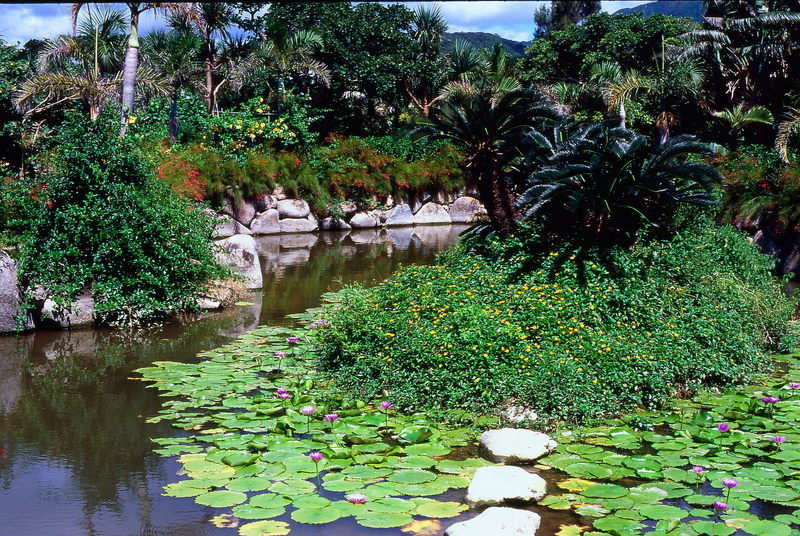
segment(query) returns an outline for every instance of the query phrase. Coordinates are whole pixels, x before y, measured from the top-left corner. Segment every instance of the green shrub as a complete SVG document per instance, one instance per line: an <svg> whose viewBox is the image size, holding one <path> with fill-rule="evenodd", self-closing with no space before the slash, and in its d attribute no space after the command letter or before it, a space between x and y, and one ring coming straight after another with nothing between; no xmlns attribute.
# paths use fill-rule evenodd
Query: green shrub
<svg viewBox="0 0 800 536"><path fill-rule="evenodd" d="M19 212L13 226L23 239L21 269L30 285L43 285L56 300L66 303L84 287L93 287L97 317L101 323L115 324L147 321L192 306L195 293L207 279L226 273L212 260L211 223L196 206L173 194L165 183L156 180L153 168L138 150L134 135L119 140L118 116L109 109L94 124L75 114L63 125L55 139L54 148L41 162L37 176L14 184L7 194Z"/></svg>
<svg viewBox="0 0 800 536"><path fill-rule="evenodd" d="M374 289L350 288L341 292L326 316L331 326L321 331L322 368L332 373L343 392L387 392L401 406L422 406L444 414L458 408L485 410L511 405L527 406L546 419L583 422L638 406L659 407L676 393L691 393L702 385L720 386L742 381L765 366L765 349L794 344L786 323L793 307L769 272L772 260L757 253L742 234L730 227L719 227L706 222L669 240L652 241L629 250L617 249L589 254L581 264L574 257L560 264L561 252L554 250L545 255L534 272L520 272L525 255L505 256L502 249L526 250L514 242L528 238L518 236L496 244L496 255L488 257L468 253L463 247L445 254L436 267L408 267Z"/></svg>

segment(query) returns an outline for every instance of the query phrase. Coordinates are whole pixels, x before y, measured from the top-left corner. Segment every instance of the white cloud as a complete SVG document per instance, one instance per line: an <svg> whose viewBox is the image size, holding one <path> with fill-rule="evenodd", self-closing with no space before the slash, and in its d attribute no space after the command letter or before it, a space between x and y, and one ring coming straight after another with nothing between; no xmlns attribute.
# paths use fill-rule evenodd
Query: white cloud
<svg viewBox="0 0 800 536"><path fill-rule="evenodd" d="M61 5L43 4L26 4L22 5L6 4L0 4L0 36L6 42L12 44L18 42L22 44L31 39L37 39L52 38L60 34L71 33L71 23L66 4Z"/></svg>

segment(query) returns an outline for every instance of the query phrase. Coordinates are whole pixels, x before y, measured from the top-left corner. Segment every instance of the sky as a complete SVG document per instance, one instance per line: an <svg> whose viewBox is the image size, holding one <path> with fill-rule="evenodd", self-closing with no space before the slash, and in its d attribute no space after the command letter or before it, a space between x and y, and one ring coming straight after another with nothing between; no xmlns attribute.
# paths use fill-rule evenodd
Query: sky
<svg viewBox="0 0 800 536"><path fill-rule="evenodd" d="M413 9L420 4L435 4L439 6L451 32L475 31L493 33L505 38L517 41L531 41L535 26L532 15L541 5L549 5L550 1L485 1L401 2ZM11 44L19 43L23 44L30 39L50 38L71 32L71 22L67 10L68 3L54 4L1 3L0 8L0 38ZM634 6L643 3L647 0L602 0L602 9L612 13L620 8ZM157 25L151 14L146 12L142 17L140 24L140 33L145 33Z"/></svg>

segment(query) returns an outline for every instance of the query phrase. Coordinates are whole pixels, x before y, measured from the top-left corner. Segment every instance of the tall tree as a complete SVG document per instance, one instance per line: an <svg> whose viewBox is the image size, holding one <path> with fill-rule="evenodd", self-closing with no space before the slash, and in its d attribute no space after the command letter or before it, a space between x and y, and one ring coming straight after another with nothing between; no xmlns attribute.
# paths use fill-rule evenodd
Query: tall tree
<svg viewBox="0 0 800 536"><path fill-rule="evenodd" d="M186 9L186 4L171 2L125 2L124 4L128 9L130 17L130 31L126 48L122 77L122 95L121 99L122 115L122 134L124 135L128 119L133 110L136 80L139 61L139 41L138 30L140 15L147 10L162 11L182 11ZM82 2L71 4L70 9L73 24L75 28L81 9L91 4Z"/></svg>
<svg viewBox="0 0 800 536"><path fill-rule="evenodd" d="M412 68L403 77L403 87L416 109L424 116L429 115L430 107L439 99L438 90L444 79L444 58L441 52L442 37L448 26L442 15L439 7L430 7L419 5L414 14L412 35L414 42L413 54L408 65Z"/></svg>
<svg viewBox="0 0 800 536"><path fill-rule="evenodd" d="M534 39L549 38L552 32L565 29L570 26L581 22L591 15L599 12L601 8L601 4L600 0L552 0L549 8L544 6L534 13L534 22L538 25L534 33Z"/></svg>

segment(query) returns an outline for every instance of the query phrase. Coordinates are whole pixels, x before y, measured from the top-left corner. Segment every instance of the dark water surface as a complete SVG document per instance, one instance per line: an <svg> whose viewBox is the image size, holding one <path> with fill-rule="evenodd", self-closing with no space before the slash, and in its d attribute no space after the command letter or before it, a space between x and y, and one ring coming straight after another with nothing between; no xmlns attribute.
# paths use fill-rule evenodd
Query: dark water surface
<svg viewBox="0 0 800 536"><path fill-rule="evenodd" d="M156 390L129 378L133 370L158 360L194 361L198 352L216 347L260 325L286 323L285 315L319 305L319 295L355 281L370 282L386 279L399 265L432 263L436 254L451 246L464 227L432 226L424 228L311 235L291 235L258 238L266 288L251 295L252 306L238 306L212 316L182 318L160 328L136 331L90 330L67 332L40 332L23 336L0 337L0 536L20 536L237 535L239 530L216 528L208 519L223 512L195 504L193 500L161 496L163 485L178 481L178 462L153 454L150 438L173 436L178 432L167 423L147 424L144 419L158 412L162 401ZM364 529L347 520L328 525L292 527L292 535L379 534L404 534L397 530Z"/></svg>

